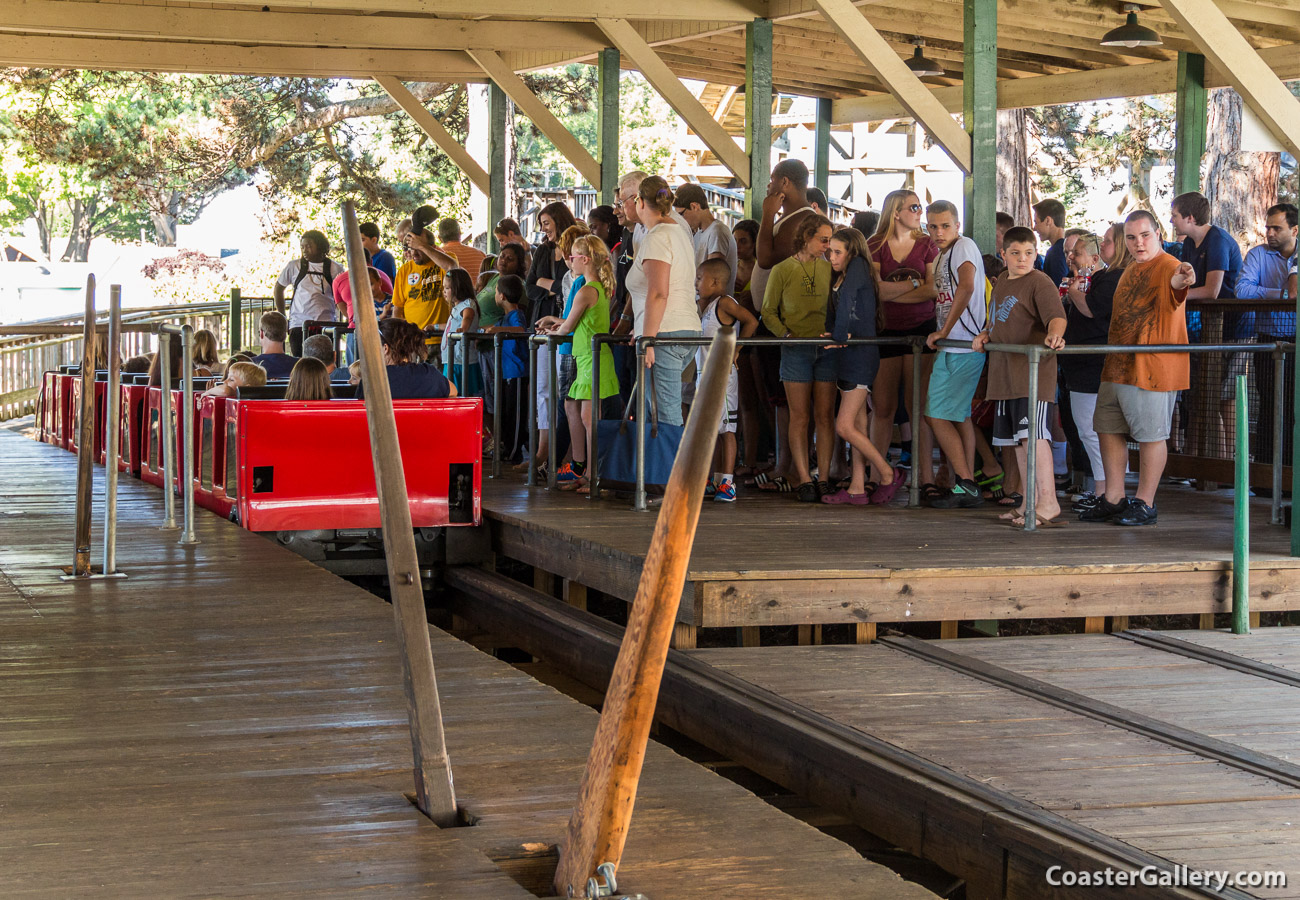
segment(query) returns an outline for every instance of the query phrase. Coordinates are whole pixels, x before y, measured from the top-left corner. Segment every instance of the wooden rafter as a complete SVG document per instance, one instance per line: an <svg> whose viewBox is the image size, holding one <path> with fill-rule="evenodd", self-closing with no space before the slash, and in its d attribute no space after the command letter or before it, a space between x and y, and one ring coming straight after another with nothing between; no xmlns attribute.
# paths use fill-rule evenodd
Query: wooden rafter
<svg viewBox="0 0 1300 900"><path fill-rule="evenodd" d="M749 186L748 156L725 130L627 21L620 19L598 19L597 24L628 61L636 66L655 89L743 185Z"/></svg>
<svg viewBox="0 0 1300 900"><path fill-rule="evenodd" d="M424 105L397 79L391 76L377 75L373 78L439 147L482 193L491 196L491 180L489 175L459 142L450 134Z"/></svg>
<svg viewBox="0 0 1300 900"><path fill-rule="evenodd" d="M963 171L970 172L972 165L971 141L969 136L931 92L907 66L885 40L849 0L815 0L822 13L867 65L889 88L891 93L911 116L918 121Z"/></svg>
<svg viewBox="0 0 1300 900"><path fill-rule="evenodd" d="M1294 156L1300 157L1300 99L1294 97L1261 56L1237 30L1211 0L1160 0L1161 4L1195 42L1201 51L1223 73L1245 102L1280 143Z"/></svg>
<svg viewBox="0 0 1300 900"><path fill-rule="evenodd" d="M550 111L545 105L524 83L499 54L491 51L470 51L470 55L490 78L541 131L589 184L599 188L601 181L600 164L594 157Z"/></svg>

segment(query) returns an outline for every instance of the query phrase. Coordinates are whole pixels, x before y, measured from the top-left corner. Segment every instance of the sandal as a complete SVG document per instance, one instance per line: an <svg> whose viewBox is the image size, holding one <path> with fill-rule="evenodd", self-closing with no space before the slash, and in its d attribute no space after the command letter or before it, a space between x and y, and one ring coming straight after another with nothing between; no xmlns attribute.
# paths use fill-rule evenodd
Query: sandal
<svg viewBox="0 0 1300 900"><path fill-rule="evenodd" d="M799 502L810 503L816 503L819 499L816 482L809 481L799 485L796 491L796 498Z"/></svg>
<svg viewBox="0 0 1300 900"><path fill-rule="evenodd" d="M779 493L789 493L795 489L784 476L777 476L770 478L761 474L762 482L755 478L755 486L761 491Z"/></svg>
<svg viewBox="0 0 1300 900"><path fill-rule="evenodd" d="M1048 519L1036 514L1035 517L1038 528L1053 528L1064 527L1067 523L1065 519L1061 517ZM1024 528L1026 520L1024 516L1017 516L1009 521L1010 526L1019 530Z"/></svg>
<svg viewBox="0 0 1300 900"><path fill-rule="evenodd" d="M1005 495L998 499L998 505L1006 507L1018 507L1022 505L1024 500L1023 495L1018 492L1003 493Z"/></svg>
<svg viewBox="0 0 1300 900"><path fill-rule="evenodd" d="M871 495L871 504L876 505L884 505L893 500L905 482L905 472L900 468L895 468L893 481L886 485L879 486Z"/></svg>
<svg viewBox="0 0 1300 900"><path fill-rule="evenodd" d="M983 470L980 469L975 472L973 479L980 488L991 491L1001 488L1004 482L1005 476L1005 471L998 472L996 475L986 475Z"/></svg>
<svg viewBox="0 0 1300 900"><path fill-rule="evenodd" d="M944 496L948 493L940 488L934 483L926 483L921 486L920 491L920 499L922 503L927 504L936 499Z"/></svg>

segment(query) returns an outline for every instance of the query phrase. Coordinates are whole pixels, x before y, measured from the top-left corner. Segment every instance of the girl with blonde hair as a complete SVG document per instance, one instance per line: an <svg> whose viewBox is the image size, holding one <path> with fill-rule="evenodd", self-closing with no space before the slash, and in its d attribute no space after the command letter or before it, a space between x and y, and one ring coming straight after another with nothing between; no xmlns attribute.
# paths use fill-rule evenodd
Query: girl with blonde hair
<svg viewBox="0 0 1300 900"><path fill-rule="evenodd" d="M219 349L215 335L209 329L200 329L193 334L193 361L196 368L206 368L210 374L215 375L221 374L223 370L219 355Z"/></svg>
<svg viewBox="0 0 1300 900"><path fill-rule="evenodd" d="M610 300L616 285L614 268L605 244L598 236L587 234L572 241L567 261L570 271L584 280L574 293L569 311L563 320L553 316L538 320L537 330L553 334L573 334L572 355L576 368L575 378L566 397L566 410L573 403L573 413L569 416L571 461L569 466L574 478L559 482L561 489L576 489L585 493L588 440L592 419L593 355L591 340L594 335L608 333L610 329ZM601 368L599 394L602 400L618 393L619 385L609 345L603 343L600 347Z"/></svg>
<svg viewBox="0 0 1300 900"><path fill-rule="evenodd" d="M883 311L879 336L926 338L937 329L935 269L940 249L921 227L923 207L916 192L901 189L886 196L875 234L867 242ZM913 409L911 348L899 345L881 345L880 364L873 393L872 440L878 451L887 457L892 434L900 384L912 428L919 428L919 459L913 460L913 478L920 479L923 500L930 500L944 494L933 482L933 434L924 420L923 409ZM921 396L924 404L934 352L922 345ZM883 484L885 472L873 464L872 479Z"/></svg>

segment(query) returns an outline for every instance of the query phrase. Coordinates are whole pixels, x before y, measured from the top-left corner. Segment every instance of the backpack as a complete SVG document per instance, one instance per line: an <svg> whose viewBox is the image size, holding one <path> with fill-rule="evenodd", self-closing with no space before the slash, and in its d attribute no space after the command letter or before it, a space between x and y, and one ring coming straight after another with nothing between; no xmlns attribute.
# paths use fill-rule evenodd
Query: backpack
<svg viewBox="0 0 1300 900"><path fill-rule="evenodd" d="M327 257L322 264L322 270L325 287L325 293L333 301L332 284L334 274L332 270L331 262ZM299 260L299 271L292 285L290 295L294 296L299 285L310 273L309 262L304 258Z"/></svg>

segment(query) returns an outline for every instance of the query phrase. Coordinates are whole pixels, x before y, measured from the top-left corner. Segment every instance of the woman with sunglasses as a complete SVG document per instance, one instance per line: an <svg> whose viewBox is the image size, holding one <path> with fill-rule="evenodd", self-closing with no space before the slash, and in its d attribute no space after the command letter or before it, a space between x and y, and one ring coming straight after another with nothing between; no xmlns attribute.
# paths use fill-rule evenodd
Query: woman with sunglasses
<svg viewBox="0 0 1300 900"><path fill-rule="evenodd" d="M876 232L868 241L883 311L880 336L915 336L923 339L937 329L935 271L939 248L921 227L923 208L916 193L902 190L891 192L885 199ZM920 458L913 460L913 478L919 478L925 494L939 496L943 494L933 483L933 437L919 410L913 410L913 372L910 347L884 344L880 348L880 365L873 388L872 442L887 460L897 406L900 383L912 428L920 428ZM924 404L933 352L923 347L921 398ZM868 490L873 490L885 474L873 463Z"/></svg>

